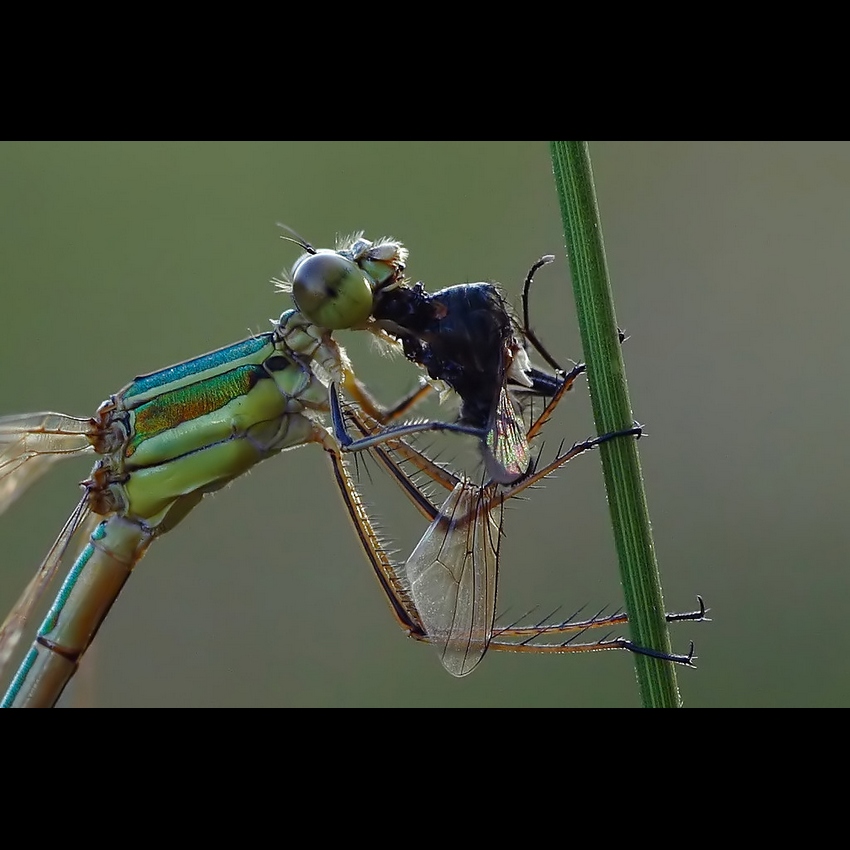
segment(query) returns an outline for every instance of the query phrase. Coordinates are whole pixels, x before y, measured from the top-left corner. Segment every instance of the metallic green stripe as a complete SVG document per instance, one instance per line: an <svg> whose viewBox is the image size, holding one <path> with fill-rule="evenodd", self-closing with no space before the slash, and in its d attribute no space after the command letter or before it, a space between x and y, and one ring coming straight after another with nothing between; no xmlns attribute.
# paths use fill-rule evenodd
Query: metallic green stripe
<svg viewBox="0 0 850 850"><path fill-rule="evenodd" d="M185 361L162 370L135 378L123 393L125 399L132 398L168 384L176 382L211 369L216 369L256 353L270 342L271 333L261 334L190 360Z"/></svg>
<svg viewBox="0 0 850 850"><path fill-rule="evenodd" d="M125 453L129 458L143 442L186 422L191 422L205 415L222 408L234 399L245 395L263 378L269 378L268 374L262 367L250 365L237 368L160 395L135 409L133 423L134 435Z"/></svg>

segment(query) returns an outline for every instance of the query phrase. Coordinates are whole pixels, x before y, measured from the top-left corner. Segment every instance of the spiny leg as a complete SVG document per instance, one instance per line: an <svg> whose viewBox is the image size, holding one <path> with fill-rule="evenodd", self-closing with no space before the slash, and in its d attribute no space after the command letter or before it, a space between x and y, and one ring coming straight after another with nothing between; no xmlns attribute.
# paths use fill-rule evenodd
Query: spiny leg
<svg viewBox="0 0 850 850"><path fill-rule="evenodd" d="M342 375L341 384L346 393L353 399L367 415L382 425L386 425L405 415L425 398L435 390L431 384L424 383L388 408L382 407L373 397L362 381L357 378L351 370L347 368Z"/></svg>
<svg viewBox="0 0 850 850"><path fill-rule="evenodd" d="M347 432L336 384L332 382L329 388L329 404L333 426L333 432L342 452L355 452L370 449L377 445L419 433L437 431L445 431L473 436L481 440L486 439L487 430L459 424L434 421L411 423L386 428L371 436L354 440Z"/></svg>
<svg viewBox="0 0 850 850"><path fill-rule="evenodd" d="M430 509L422 509L423 490L411 483L410 475L400 467L402 463L409 463L437 484L450 492L460 482L460 478L402 439L388 436L382 445L374 445L369 452L391 476L395 478L424 515L433 520L438 512L437 507L425 499L431 505ZM527 432L528 441L535 437L549 420L565 394L572 389L575 381L585 370L584 364L577 364L563 379L559 387ZM367 410L359 410L353 406L347 406L344 413L364 438L381 434L384 421ZM570 458L557 458L550 464L552 471ZM412 496L410 490L414 490L420 495ZM519 484L526 479L520 479ZM527 484L519 489L525 489Z"/></svg>
<svg viewBox="0 0 850 850"><path fill-rule="evenodd" d="M368 450L395 479L408 497L426 517L433 519L441 513L402 467L401 463L412 463L432 480L449 489L457 485L459 479L413 448L401 438L425 430L463 430L438 423L424 427L416 424L379 433L381 424L386 414L371 406L379 417L368 421L348 413L363 438L355 441L346 433L340 402L332 388L331 405L335 434L342 444L341 450ZM628 621L627 615L617 614L604 617L600 614L590 620L496 628L486 644L498 650L555 653L623 649L688 665L693 655L670 655L636 645L624 638L604 639L591 644L575 644L576 638L589 628L619 625ZM337 482L362 543L400 624L413 637L428 642L433 640L426 632L401 573L394 568L377 536L342 460L332 454ZM483 509L487 516L507 499L517 495L577 455L618 436L641 435L640 425L629 429L577 443L567 451L559 450L557 457L543 468L535 470L509 488L501 488L493 484L480 487L480 506L488 496L490 500ZM536 435L551 416L554 408L585 368L577 363L554 390L554 396L528 432L529 439ZM704 619L704 608L700 599L701 611L668 615L668 621ZM534 642L544 635L558 635L576 633L563 643L547 644ZM457 527L471 526L482 509L452 520ZM428 389L424 387L409 397L415 400L424 396ZM538 394L547 395L554 385L547 384Z"/></svg>
<svg viewBox="0 0 850 850"><path fill-rule="evenodd" d="M511 625L494 628L488 647L495 650L555 654L559 653L623 649L690 666L693 655L669 655L639 646L624 638L603 639L594 643L578 644L573 642L590 628L621 626L628 622L628 615L620 612L605 616L600 612L590 619L579 621L572 618L558 623L540 623L530 626ZM430 642L404 584L373 527L354 483L341 457L329 452L338 485L361 542L400 625L411 637L424 642ZM418 459L417 467L450 490L459 479L434 463L425 455L402 441L369 451L395 479L412 502L426 517L433 519L440 512L391 455L403 450L405 460ZM507 499L519 494L576 456L615 436L638 435L641 429L637 425L631 429L578 443L565 452L561 450L553 461L500 493L493 484L481 489L489 498L482 510L490 511L498 508ZM668 622L706 620L706 611L702 598L698 597L700 607L699 611L666 614ZM366 434L379 426L374 420L370 423L361 412L352 409L348 414L360 432ZM541 638L558 636L572 633L573 637L561 643L535 643ZM457 528L475 522L477 513L452 519Z"/></svg>
<svg viewBox="0 0 850 850"><path fill-rule="evenodd" d="M439 464L403 440L389 440L384 444L373 447L369 453L379 464L399 485L414 505L430 521L438 515L439 509L426 495L424 489L413 480L415 475L422 474L438 485L450 492L460 483L461 479L444 466ZM381 431L381 424L356 408L349 406L344 413L357 430L365 437ZM402 467L408 465L415 467L412 473Z"/></svg>
<svg viewBox="0 0 850 850"><path fill-rule="evenodd" d="M385 439L382 444L371 447L369 452L396 481L417 509L432 521L439 515L439 509L403 467L402 463L411 463L434 482L451 492L462 480L401 439ZM614 437L640 434L640 425L630 429L577 443L566 451L561 450L551 462L538 469L529 471L527 475L509 487L490 484L481 487L480 509L453 521L457 528L474 523L482 511L490 512L501 507L505 500L518 495L544 478L573 458ZM367 556L378 573L397 575L376 533L365 530L369 519L354 483L346 467L326 445L331 455L337 483ZM355 427L364 435L374 434L381 426L374 420L352 407L347 412ZM551 415L552 410L569 388L566 382L531 428L539 430ZM342 412L337 398L337 417L342 418Z"/></svg>
<svg viewBox="0 0 850 850"><path fill-rule="evenodd" d="M523 626L515 624L494 629L494 635L490 645L501 644L505 650L517 649L517 642L529 646L535 639L573 633L583 633L591 629L626 625L629 621L628 613L620 611L604 616L601 611L592 617L584 620L575 620L575 615L561 622L549 623L541 621L533 625ZM697 595L697 599L699 606L698 610L685 612L665 613L666 622L692 621L696 622L711 621L707 616L707 609L701 596ZM540 651L555 651L557 644L552 647ZM535 644L542 647L546 645Z"/></svg>
<svg viewBox="0 0 850 850"><path fill-rule="evenodd" d="M584 620L576 620L577 612L562 622L548 623L541 621L536 624L527 626L521 626L516 623L497 629L495 633L516 638L524 638L529 639L550 634L561 634L601 627L612 627L627 624L629 620L628 613L619 610L605 616L602 609L592 617ZM702 597L698 595L697 599L699 606L698 610L686 612L666 613L664 618L669 622L692 621L711 621L706 615L708 610Z"/></svg>
<svg viewBox="0 0 850 850"><path fill-rule="evenodd" d="M417 611L401 578L394 567L364 505L355 483L347 469L344 456L332 447L323 444L332 468L335 480L347 512L353 524L361 544L398 623L407 634L417 637L425 634Z"/></svg>
<svg viewBox="0 0 850 850"><path fill-rule="evenodd" d="M693 650L687 655L672 655L637 645L625 638L603 639L594 643L578 644L574 642L581 634L592 628L617 626L628 622L628 615L620 612L605 617L600 612L588 620L578 621L572 618L562 623L539 623L533 626L519 626L515 624L504 627L495 626L488 646L497 650L548 653L591 651L602 649L624 649L664 660L691 665ZM506 499L513 498L573 458L613 438L623 436L640 436L641 427L637 425L629 429L576 443L567 451L560 450L555 459L548 464L530 473L526 478L504 489L491 484L482 489L477 513L453 518L451 524L455 530L476 522L478 513L489 513L502 505ZM699 611L666 614L668 622L706 620L706 611L702 598L698 597ZM542 637L561 635L575 633L568 641L555 644L534 642Z"/></svg>
<svg viewBox="0 0 850 850"><path fill-rule="evenodd" d="M625 638L604 638L599 641L591 643L536 644L530 643L506 644L500 643L496 640L491 640L488 648L492 650L542 654L559 654L613 650L626 650L634 653L685 666L694 667L694 643L690 642L689 652L684 655L666 653L637 645Z"/></svg>

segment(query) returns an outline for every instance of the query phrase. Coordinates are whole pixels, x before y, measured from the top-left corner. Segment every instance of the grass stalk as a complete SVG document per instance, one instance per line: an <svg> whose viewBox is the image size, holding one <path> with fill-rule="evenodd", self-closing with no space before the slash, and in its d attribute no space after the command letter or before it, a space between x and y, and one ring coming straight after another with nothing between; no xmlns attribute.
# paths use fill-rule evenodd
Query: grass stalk
<svg viewBox="0 0 850 850"><path fill-rule="evenodd" d="M595 423L599 435L631 428L633 417L605 255L602 231L587 141L550 142L553 168L562 217ZM599 447L632 639L635 644L670 654L671 648L636 439L614 439ZM674 664L634 653L635 668L642 704L646 707L677 707L681 705Z"/></svg>

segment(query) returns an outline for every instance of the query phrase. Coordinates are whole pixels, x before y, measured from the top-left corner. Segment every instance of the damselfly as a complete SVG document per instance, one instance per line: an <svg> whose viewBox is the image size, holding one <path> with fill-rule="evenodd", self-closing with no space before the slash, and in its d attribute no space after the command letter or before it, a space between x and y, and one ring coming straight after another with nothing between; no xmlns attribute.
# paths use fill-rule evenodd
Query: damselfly
<svg viewBox="0 0 850 850"><path fill-rule="evenodd" d="M5 662L15 647L27 618L57 570L75 534L87 540L7 694L5 704L52 704L58 698L132 569L155 538L174 527L208 493L219 489L255 464L287 448L317 441L326 450L360 537L399 620L415 636L441 646L444 659L453 658L468 629L447 635L431 610L434 582L399 575L384 554L341 459L341 452L369 449L377 455L388 441L405 463L415 459L427 471L431 460L400 442L402 437L424 430L453 430L485 438L481 429L463 424L421 423L384 428L397 412L387 416L374 405L329 330L352 326L378 330L373 314L376 281L399 278L406 250L391 239L372 245L366 241L355 253L360 275L340 280L333 264L325 267L325 280L310 306L321 307L322 293L334 312L319 325L298 311L286 311L272 331L137 379L103 404L94 418L86 420L53 413L0 419L0 512L58 459L90 453L100 454L81 500L39 570L0 630L0 661ZM470 528L490 527L495 508L534 482L525 478L514 490L472 484L434 472L435 481L461 490L438 511L432 504L423 511L435 521L411 561L427 561L435 533L452 513ZM484 620L477 616L464 662L443 662L458 676L470 671L487 647L516 648L516 641L593 626L604 621L494 630L489 606ZM361 439L347 438L335 403L335 436L320 423L328 405L327 390L340 383L366 410ZM382 460L411 498L423 505L427 502L390 453ZM470 572L486 569L483 587L495 589L498 549ZM308 260L315 280L317 252L311 250L294 265L293 278L297 281ZM463 332L459 310L453 325L442 330L446 337ZM531 651L579 651L577 646L535 646ZM465 575L469 567L458 550L451 557ZM624 642L591 648L633 648ZM549 467L554 468L569 459L563 454ZM454 355L461 370L467 366L461 355ZM340 302L348 305L349 313L340 315Z"/></svg>
<svg viewBox="0 0 850 850"><path fill-rule="evenodd" d="M313 442L322 446L338 469L340 452L363 450L389 438L431 429L481 434L472 428L445 423L419 423L397 426L343 446L320 421L329 406L329 386L342 385L375 416L381 416L327 327L317 326L296 310L285 311L270 331L136 379L102 404L93 418L83 419L52 412L0 418L0 513L59 459L90 454L101 456L83 485L84 493L37 572L0 629L0 670L7 663L33 610L56 573L75 534L86 540L4 699L3 705L53 704L60 695L128 577L153 540L176 526L206 495L221 488L259 462L287 449ZM366 319L371 307L369 282L362 276L349 302L347 285L333 291L337 311L332 327L356 326ZM384 261L379 252L365 253L363 259L377 269ZM340 317L340 302L348 303L350 319ZM369 524L365 514L358 523Z"/></svg>

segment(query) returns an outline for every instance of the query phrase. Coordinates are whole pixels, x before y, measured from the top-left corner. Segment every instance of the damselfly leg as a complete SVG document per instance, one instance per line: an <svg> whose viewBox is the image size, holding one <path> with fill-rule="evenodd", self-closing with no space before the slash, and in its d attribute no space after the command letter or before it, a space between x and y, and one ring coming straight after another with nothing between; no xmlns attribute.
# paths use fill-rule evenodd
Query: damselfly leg
<svg viewBox="0 0 850 850"><path fill-rule="evenodd" d="M508 486L491 481L483 485L458 476L402 440L387 442L370 450L370 455L393 477L420 512L430 520L430 526L404 564L393 564L377 537L359 537L399 623L411 637L434 645L445 668L456 677L473 671L487 650L557 654L622 649L690 666L693 654L671 655L637 645L625 638L606 636L595 642L577 642L590 630L621 625L628 621L627 613L599 614L589 619L529 624L496 625L496 598L505 503L536 484L575 457L611 439L640 435L639 425L631 429L580 442L567 449L561 447L551 462L530 470L522 479ZM365 512L340 457L333 459L336 477L348 511L354 521ZM438 508L410 472L411 467L450 494ZM539 433L568 388L565 383L526 433L529 441ZM364 435L381 429L381 425L353 408L345 411L352 426ZM669 621L706 619L701 599L698 611L666 615Z"/></svg>

